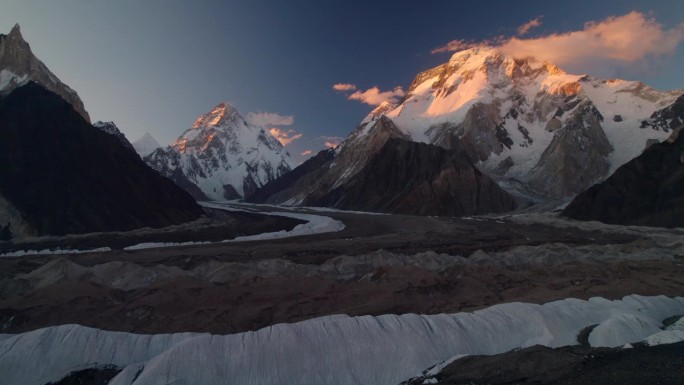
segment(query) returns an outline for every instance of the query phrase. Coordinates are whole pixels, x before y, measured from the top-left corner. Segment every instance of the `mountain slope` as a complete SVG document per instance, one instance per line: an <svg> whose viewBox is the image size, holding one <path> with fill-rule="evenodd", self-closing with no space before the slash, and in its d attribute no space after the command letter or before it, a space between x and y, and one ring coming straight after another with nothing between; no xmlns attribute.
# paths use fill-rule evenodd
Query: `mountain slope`
<svg viewBox="0 0 684 385"><path fill-rule="evenodd" d="M401 131L413 140L451 148L456 138L482 171L499 179L515 181L541 195L556 198L570 197L603 178L641 152L649 140L665 140L669 134L667 127L653 126L639 127L655 111L670 105L683 91L659 92L637 81L601 80L584 75L568 74L552 64L531 58L522 59L504 55L489 47L479 47L455 53L449 62L419 74L407 90L405 97L396 105L384 105L369 115L362 124L383 114L392 120Z"/></svg>
<svg viewBox="0 0 684 385"><path fill-rule="evenodd" d="M526 204L566 200L606 177L617 168L639 154L648 144L665 140L673 129L669 121L648 118L654 113L672 104L684 90L661 92L635 81L595 79L585 75L568 74L552 64L531 58L517 58L501 54L493 47L479 47L455 53L447 63L418 74L401 100L395 104L384 102L365 117L354 131L331 153L326 153L331 159L324 161L321 155L282 180L268 185L254 196L254 201L295 205L328 205L357 209L390 210L381 207L389 202L368 202L378 197L379 190L368 195L372 189L392 186L395 190L382 196L401 196L406 183L419 175L427 176L423 156L429 156L430 151L413 153L410 163L386 154L403 170L394 170L375 157L389 139L395 138L430 144L464 153L474 164L476 168ZM490 201L474 200L480 207L466 204L470 212L498 211L512 205L498 195ZM430 207L433 199L446 200L450 193L454 204L463 204L456 192L462 186L451 183L452 192L436 192L440 197L426 195L420 200ZM356 185L353 195L349 189L352 179ZM460 193L464 193L478 183L467 185ZM446 206L439 203L425 210ZM456 214L444 208L439 212ZM422 212L416 206L412 212ZM469 178L468 184L477 179ZM384 172L376 172L379 166Z"/></svg>
<svg viewBox="0 0 684 385"><path fill-rule="evenodd" d="M269 182L250 196L247 200L251 202L256 202L263 203L268 202L277 203L285 200L291 199L292 195L297 195L297 190L313 185L323 177L327 168L328 162L335 158L335 153L334 149L327 149L321 151L291 171L274 180Z"/></svg>
<svg viewBox="0 0 684 385"><path fill-rule="evenodd" d="M448 150L432 145L407 141L406 135L400 132L391 120L381 116L361 125L350 135L340 147L339 152L332 150L323 151L281 178L269 183L255 193L249 200L255 202L294 204L310 206L324 206L345 209L424 215L447 215L454 216L506 211L514 209L517 205L516 201L487 176L476 169L465 152L461 150Z"/></svg>
<svg viewBox="0 0 684 385"><path fill-rule="evenodd" d="M162 227L195 219L202 215L202 210L190 196L150 168L132 151L123 146L118 138L94 128L64 99L33 82L29 82L0 100L0 195L11 205L10 209L31 227L31 231L15 229L20 223L10 222L12 234L37 235L61 235L71 233L126 230L143 227Z"/></svg>
<svg viewBox="0 0 684 385"><path fill-rule="evenodd" d="M144 159L147 163L162 174L171 178L194 195L199 191L208 198L216 200L234 199L253 194L258 188L291 170L294 164L288 153L276 138L264 129L247 123L235 108L226 103L221 103L209 112L198 118L193 127L185 131L171 147L157 149Z"/></svg>
<svg viewBox="0 0 684 385"><path fill-rule="evenodd" d="M90 117L84 107L83 103L76 92L57 78L32 52L29 45L23 38L18 23L12 29L8 35L0 34L0 96L7 95L13 90L29 81L34 81L60 96L72 105L75 109L86 121L90 121Z"/></svg>
<svg viewBox="0 0 684 385"><path fill-rule="evenodd" d="M673 227L684 227L684 135L680 131L684 123L684 95L671 106L655 113L647 124L666 126L675 130L668 141L651 145L639 156L622 166L612 175L603 182L595 185L577 196L563 211L563 215L580 220L596 220L608 223L631 225L643 225Z"/></svg>
<svg viewBox="0 0 684 385"><path fill-rule="evenodd" d="M126 137L113 122L106 122L98 121L94 123L93 122L93 126L98 129L117 138L122 145L135 153L136 150Z"/></svg>
<svg viewBox="0 0 684 385"><path fill-rule="evenodd" d="M376 155L352 178L332 190L315 201L306 201L310 205L406 214L457 216L509 211L517 207L516 201L487 176L477 170L463 151L453 150L446 150L436 146L393 138L388 140Z"/></svg>
<svg viewBox="0 0 684 385"><path fill-rule="evenodd" d="M315 205L319 198L347 181L366 166L371 159L378 153L389 139L394 138L408 139L406 135L399 131L392 121L381 116L376 120L361 125L336 149L319 153L315 158L311 159L277 180L268 184L254 194L254 202L282 203L289 205Z"/></svg>

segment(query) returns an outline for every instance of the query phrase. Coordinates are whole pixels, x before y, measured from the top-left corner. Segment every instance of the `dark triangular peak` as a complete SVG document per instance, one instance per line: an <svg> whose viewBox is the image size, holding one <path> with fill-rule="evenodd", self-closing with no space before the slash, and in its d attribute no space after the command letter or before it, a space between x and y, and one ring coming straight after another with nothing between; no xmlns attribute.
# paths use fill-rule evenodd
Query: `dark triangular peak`
<svg viewBox="0 0 684 385"><path fill-rule="evenodd" d="M423 215L457 216L510 211L517 207L517 201L502 189L490 178L478 171L463 150L447 150L437 146L408 141L398 138L390 138L377 153L355 176L319 197L311 197L303 203L310 205L334 207L345 209Z"/></svg>

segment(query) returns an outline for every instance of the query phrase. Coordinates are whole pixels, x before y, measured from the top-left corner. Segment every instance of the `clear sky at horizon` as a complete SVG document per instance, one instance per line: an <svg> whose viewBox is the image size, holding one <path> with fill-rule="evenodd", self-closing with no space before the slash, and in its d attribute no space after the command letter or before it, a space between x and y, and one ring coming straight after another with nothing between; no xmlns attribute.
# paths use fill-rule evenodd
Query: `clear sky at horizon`
<svg viewBox="0 0 684 385"><path fill-rule="evenodd" d="M265 112L294 117L293 122L278 127L303 135L287 147L299 161L304 150L320 151L329 137L345 137L373 107L350 99L331 88L335 83L352 83L362 91L377 85L382 92L409 85L415 74L449 60L450 52L431 54L432 50L454 40L475 42L519 35L518 28L533 19L539 20L523 38L533 38L584 30L587 22L598 22L636 10L659 23L664 31L678 34L684 21L684 1L579 1L575 2L515 1L462 2L450 1L192 1L103 1L68 0L58 1L0 0L0 33L8 33L17 22L35 54L63 81L78 92L93 120L113 120L131 141L149 132L163 144L170 144L201 115L223 100L231 103L243 114ZM612 69L593 67L589 60L570 69L594 75L642 80L658 89L684 88L684 74L681 69L684 50L678 40L670 52L632 66Z"/></svg>

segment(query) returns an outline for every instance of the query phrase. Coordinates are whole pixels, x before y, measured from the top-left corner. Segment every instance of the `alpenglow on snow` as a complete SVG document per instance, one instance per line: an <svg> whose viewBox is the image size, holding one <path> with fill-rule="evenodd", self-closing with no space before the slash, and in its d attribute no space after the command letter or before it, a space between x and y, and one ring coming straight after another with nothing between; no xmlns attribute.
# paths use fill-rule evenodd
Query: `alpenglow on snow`
<svg viewBox="0 0 684 385"><path fill-rule="evenodd" d="M497 179L505 189L546 197L559 198L571 197L611 174L620 166L640 154L649 142L665 140L670 134L666 128L645 124L654 113L672 104L684 90L658 91L641 82L616 79L603 80L584 75L569 74L553 64L530 57L518 58L503 54L491 47L477 47L455 53L448 62L417 75L398 104L383 103L368 115L338 149L338 153L365 141L371 127L382 116L388 117L409 140L433 144L446 148L463 148L480 170ZM345 178L353 176L347 171Z"/></svg>
<svg viewBox="0 0 684 385"><path fill-rule="evenodd" d="M478 47L455 53L448 62L417 75L400 101L395 104L385 102L369 113L339 146L306 162L285 180L259 191L252 200L256 202L293 205L321 205L358 210L388 210L367 200L357 200L357 206L346 207L343 203L351 197L349 186L362 186L364 193L369 191L363 177L386 161L382 149L393 139L421 142L466 154L475 167L508 193L526 203L568 199L607 177L619 167L638 155L651 143L665 140L673 130L670 124L658 124L657 117L671 105L684 90L658 91L638 81L601 80L585 75L568 74L553 64L530 57L518 58L503 54L490 47ZM398 186L392 191L381 191L386 196L392 196L391 202L423 202L428 195L418 190L406 196L406 184L397 182L396 167L376 173L385 186ZM475 196L463 189L464 183L435 184L440 177L432 181L420 181L419 187L428 192L447 186L459 186L461 191L452 188L443 195ZM491 199L492 204L473 206L475 213L495 212L510 208L505 199ZM416 157L403 171L405 176L426 174L419 166L424 157ZM382 195L374 191L364 197L376 198ZM471 191L484 191L475 185ZM421 210L426 206L420 203L416 210ZM452 207L455 199L448 199ZM405 179L416 182L416 177Z"/></svg>

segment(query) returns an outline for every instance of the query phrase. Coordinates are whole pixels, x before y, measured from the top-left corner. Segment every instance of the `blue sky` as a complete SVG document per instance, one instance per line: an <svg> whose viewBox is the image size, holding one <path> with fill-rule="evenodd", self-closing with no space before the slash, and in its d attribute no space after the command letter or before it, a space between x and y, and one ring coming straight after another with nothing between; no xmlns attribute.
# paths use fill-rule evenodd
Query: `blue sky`
<svg viewBox="0 0 684 385"><path fill-rule="evenodd" d="M668 34L684 23L684 1L577 1L573 2L517 1L460 2L454 1L188 1L156 0L142 1L66 0L58 1L2 0L0 7L0 33L7 33L17 21L36 55L63 81L77 90L94 120L113 120L131 141L148 131L164 145L173 141L201 115L225 99L239 109L242 114L268 112L294 118L279 128L302 135L287 146L297 159L304 150L319 151L330 137L345 137L373 107L331 89L335 83L351 83L362 92L376 85L382 92L408 86L417 73L449 60L450 52L431 54L434 49L455 40L474 42L516 36L519 27L536 18L541 23L522 37L528 39L585 30L587 22L600 22L637 11ZM677 38L673 48L627 66L606 67L606 62L598 64L591 58L568 65L570 70L603 76L639 79L659 89L684 88L684 73L680 70L684 52Z"/></svg>

